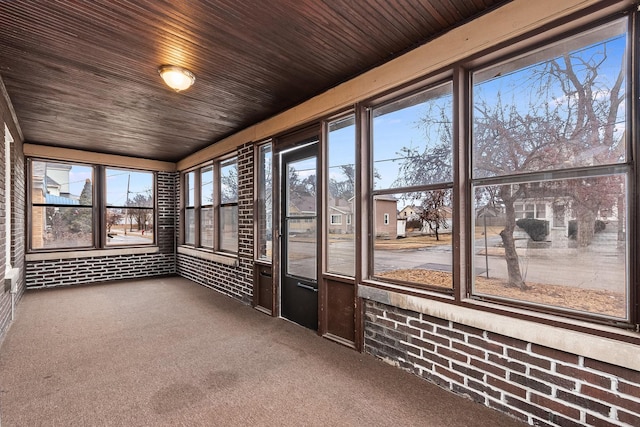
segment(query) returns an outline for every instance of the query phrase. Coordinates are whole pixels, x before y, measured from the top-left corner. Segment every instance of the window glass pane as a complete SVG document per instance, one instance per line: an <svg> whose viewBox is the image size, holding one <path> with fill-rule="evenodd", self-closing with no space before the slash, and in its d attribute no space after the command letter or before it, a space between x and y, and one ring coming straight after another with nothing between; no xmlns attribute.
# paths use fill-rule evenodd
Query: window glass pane
<svg viewBox="0 0 640 427"><path fill-rule="evenodd" d="M432 184L452 181L452 132L453 120L452 83L447 83L417 94L374 109L372 128L374 189L394 188Z"/></svg>
<svg viewBox="0 0 640 427"><path fill-rule="evenodd" d="M105 212L106 218L106 245L136 245L153 243L154 197L154 174L149 172L110 168L105 168L106 182L106 201L108 207Z"/></svg>
<svg viewBox="0 0 640 427"><path fill-rule="evenodd" d="M287 226L287 234L285 237L287 254L286 258L287 266L287 274L302 277L313 279L317 279L317 242L316 238L317 234L317 222L316 218L286 218Z"/></svg>
<svg viewBox="0 0 640 427"><path fill-rule="evenodd" d="M328 180L327 215L329 219L327 242L327 271L350 276L355 276L355 224L345 219L354 214L355 206L355 116L348 117L331 122L328 126Z"/></svg>
<svg viewBox="0 0 640 427"><path fill-rule="evenodd" d="M185 206L190 207L195 206L195 172L193 171L187 173L184 175L185 179Z"/></svg>
<svg viewBox="0 0 640 427"><path fill-rule="evenodd" d="M236 158L232 158L221 163L220 172L221 178L221 204L232 203L237 203L238 199L238 179Z"/></svg>
<svg viewBox="0 0 640 427"><path fill-rule="evenodd" d="M184 223L185 231L185 243L191 245L195 244L195 214L193 209L185 209L185 225Z"/></svg>
<svg viewBox="0 0 640 427"><path fill-rule="evenodd" d="M626 128L625 115L627 110L626 75L626 20L620 20L611 24L565 40L473 74L473 178L479 178L567 168L622 163L626 161Z"/></svg>
<svg viewBox="0 0 640 427"><path fill-rule="evenodd" d="M31 184L32 188L32 204L47 204L91 206L93 198L93 167L81 165L52 162L37 161L33 161L32 164Z"/></svg>
<svg viewBox="0 0 640 427"><path fill-rule="evenodd" d="M289 193L286 199L290 202L287 208L287 216L315 216L317 211L316 205L317 201L316 192L316 156L288 163L289 169L287 173L287 190Z"/></svg>
<svg viewBox="0 0 640 427"><path fill-rule="evenodd" d="M93 227L94 221L92 209L93 199L93 167L81 165L64 163L39 161L31 161L31 201L32 205L31 230L31 249L89 247L93 247Z"/></svg>
<svg viewBox="0 0 640 427"><path fill-rule="evenodd" d="M258 241L258 251L257 255L258 259L267 260L271 260L272 254L272 151L270 143L260 147L259 153L258 190L258 233L257 237Z"/></svg>
<svg viewBox="0 0 640 427"><path fill-rule="evenodd" d="M207 208L202 208L200 212L200 245L204 247L212 248L214 243L214 231L213 214L213 210L212 206Z"/></svg>
<svg viewBox="0 0 640 427"><path fill-rule="evenodd" d="M373 271L375 277L393 281L448 288L452 288L452 230L453 226L452 193L450 189L437 190L409 193L399 193L394 195L374 196L373 216L375 237L373 253L374 260Z"/></svg>
<svg viewBox="0 0 640 427"><path fill-rule="evenodd" d="M200 200L201 206L213 205L214 180L213 166L209 166L201 169L201 195L200 193L201 201Z"/></svg>
<svg viewBox="0 0 640 427"><path fill-rule="evenodd" d="M32 209L32 249L76 248L93 246L93 216L91 207L83 207L79 206L60 206L56 207L34 206Z"/></svg>
<svg viewBox="0 0 640 427"><path fill-rule="evenodd" d="M153 244L153 209L148 209L136 208L135 210L123 208L106 208L106 245L128 245ZM131 213L128 216L127 212Z"/></svg>
<svg viewBox="0 0 640 427"><path fill-rule="evenodd" d="M238 252L238 206L226 206L220 208L220 250L228 252Z"/></svg>
<svg viewBox="0 0 640 427"><path fill-rule="evenodd" d="M627 318L627 221L628 194L625 174L505 185L481 186L475 188L475 219L474 270L476 275L473 290L476 295L485 295L619 318ZM523 216L518 217L514 208L516 204L545 205L544 217L536 219Z"/></svg>
<svg viewBox="0 0 640 427"><path fill-rule="evenodd" d="M106 187L107 206L120 207L143 207L154 208L153 200L154 178L154 174L150 172L146 172L107 168L105 169L106 178Z"/></svg>

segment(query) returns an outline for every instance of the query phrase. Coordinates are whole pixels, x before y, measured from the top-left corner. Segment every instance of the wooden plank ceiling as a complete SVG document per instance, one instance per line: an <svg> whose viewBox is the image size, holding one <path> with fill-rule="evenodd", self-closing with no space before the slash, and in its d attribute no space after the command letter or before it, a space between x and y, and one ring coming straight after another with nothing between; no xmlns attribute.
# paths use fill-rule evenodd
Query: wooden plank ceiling
<svg viewBox="0 0 640 427"><path fill-rule="evenodd" d="M382 63L507 1L503 0L280 0L258 1L219 0L201 1L152 0L50 1L12 0L0 2L0 71L27 142L169 161L176 161L231 134L280 112ZM182 65L197 75L195 86L182 93L174 93L164 86L157 73L159 64Z"/></svg>

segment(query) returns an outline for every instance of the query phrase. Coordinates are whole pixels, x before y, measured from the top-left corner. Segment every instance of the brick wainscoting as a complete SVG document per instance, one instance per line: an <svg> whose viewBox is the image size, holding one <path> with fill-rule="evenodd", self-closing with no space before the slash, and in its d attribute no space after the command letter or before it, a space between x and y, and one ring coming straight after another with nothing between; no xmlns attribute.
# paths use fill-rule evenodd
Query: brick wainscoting
<svg viewBox="0 0 640 427"><path fill-rule="evenodd" d="M452 391L466 396L478 402L506 413L531 424L546 426L640 426L640 372L545 347L419 313L368 300L365 306L365 351Z"/></svg>
<svg viewBox="0 0 640 427"><path fill-rule="evenodd" d="M175 193L177 174L169 172L158 172L157 183L157 234L156 238L157 248L150 248L148 253L118 254L118 249L113 249L114 255L105 254L108 250L100 251L100 255L92 256L92 251L88 251L79 257L68 257L61 253L59 258L53 257L37 260L27 260L26 265L26 288L36 288L66 285L71 285L174 274L175 270L175 218L176 214Z"/></svg>
<svg viewBox="0 0 640 427"><path fill-rule="evenodd" d="M174 254L152 254L119 255L95 257L47 260L27 261L27 288L35 288L81 284L173 274L174 270Z"/></svg>

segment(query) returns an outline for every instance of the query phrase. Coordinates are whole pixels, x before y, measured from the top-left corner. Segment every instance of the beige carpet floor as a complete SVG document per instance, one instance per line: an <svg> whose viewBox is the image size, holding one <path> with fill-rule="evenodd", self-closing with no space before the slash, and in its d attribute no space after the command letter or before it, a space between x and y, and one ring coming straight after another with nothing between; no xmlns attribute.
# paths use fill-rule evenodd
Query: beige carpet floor
<svg viewBox="0 0 640 427"><path fill-rule="evenodd" d="M0 414L2 427L21 426L431 426L522 426L515 420L451 393L367 355L359 353L319 337L315 333L281 319L272 318L227 297L182 278L173 277L27 292L19 305L16 318L0 348Z"/></svg>

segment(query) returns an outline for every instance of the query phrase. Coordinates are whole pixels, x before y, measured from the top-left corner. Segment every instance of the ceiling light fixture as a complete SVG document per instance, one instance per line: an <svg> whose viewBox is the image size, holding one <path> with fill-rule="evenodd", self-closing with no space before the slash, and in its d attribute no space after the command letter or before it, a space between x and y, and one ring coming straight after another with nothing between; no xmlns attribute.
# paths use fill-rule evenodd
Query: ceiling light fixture
<svg viewBox="0 0 640 427"><path fill-rule="evenodd" d="M177 92L179 92L187 89L193 85L195 81L195 75L190 71L182 67L173 65L161 65L158 69L159 74L168 86Z"/></svg>

